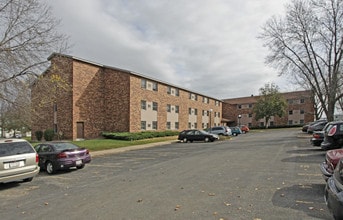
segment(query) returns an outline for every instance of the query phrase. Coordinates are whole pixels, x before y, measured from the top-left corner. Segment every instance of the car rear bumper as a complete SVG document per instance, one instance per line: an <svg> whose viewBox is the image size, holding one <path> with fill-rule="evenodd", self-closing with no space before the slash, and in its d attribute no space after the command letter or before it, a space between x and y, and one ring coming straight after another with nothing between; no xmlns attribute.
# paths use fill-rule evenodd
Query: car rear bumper
<svg viewBox="0 0 343 220"><path fill-rule="evenodd" d="M336 219L343 219L343 192L339 192L336 187L334 181L333 177L332 177L328 179L327 184L325 188L325 192L324 196L325 202L326 203L328 208Z"/></svg>
<svg viewBox="0 0 343 220"><path fill-rule="evenodd" d="M323 177L325 180L326 182L332 175L332 173L327 170L328 167L326 163L324 162L320 164L320 169L323 175Z"/></svg>
<svg viewBox="0 0 343 220"><path fill-rule="evenodd" d="M321 146L320 144L322 150L328 150L335 149L339 148L339 147L335 145L335 144L324 140L321 144Z"/></svg>
<svg viewBox="0 0 343 220"><path fill-rule="evenodd" d="M36 166L34 170L23 173L21 173L13 175L6 176L0 177L0 183L12 182L19 181L26 179L35 177L39 172L40 171L40 167L38 166Z"/></svg>
<svg viewBox="0 0 343 220"><path fill-rule="evenodd" d="M91 161L91 157L89 154L88 156L80 158L74 158L72 159L66 158L58 160L56 165L57 169L64 170L64 169L68 169L72 167L76 167L83 166L87 163L90 163Z"/></svg>

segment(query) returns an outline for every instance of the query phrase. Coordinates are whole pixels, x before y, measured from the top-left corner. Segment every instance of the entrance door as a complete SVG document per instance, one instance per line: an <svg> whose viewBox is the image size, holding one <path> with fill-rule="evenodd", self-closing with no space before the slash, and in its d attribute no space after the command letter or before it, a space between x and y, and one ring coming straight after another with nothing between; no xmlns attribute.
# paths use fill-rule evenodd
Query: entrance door
<svg viewBox="0 0 343 220"><path fill-rule="evenodd" d="M77 122L77 139L83 139L84 137L84 122Z"/></svg>

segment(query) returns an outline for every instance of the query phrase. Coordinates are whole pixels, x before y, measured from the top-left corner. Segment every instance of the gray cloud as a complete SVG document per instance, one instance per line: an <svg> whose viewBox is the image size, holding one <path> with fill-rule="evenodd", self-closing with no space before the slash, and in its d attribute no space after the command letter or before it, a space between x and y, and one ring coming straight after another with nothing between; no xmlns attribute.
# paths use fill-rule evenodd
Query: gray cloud
<svg viewBox="0 0 343 220"><path fill-rule="evenodd" d="M179 0L169 1L165 0L139 1L104 0L60 0L47 2L52 6L56 17L62 20L61 30L70 36L73 46L71 55L107 65L129 70L218 98L226 98L246 96L253 94L257 95L260 87L269 82L275 82L284 92L293 89L285 78L280 78L275 70L268 67L263 63L267 52L257 38L264 22L273 15L283 13L284 5L289 0L210 0L188 1Z"/></svg>

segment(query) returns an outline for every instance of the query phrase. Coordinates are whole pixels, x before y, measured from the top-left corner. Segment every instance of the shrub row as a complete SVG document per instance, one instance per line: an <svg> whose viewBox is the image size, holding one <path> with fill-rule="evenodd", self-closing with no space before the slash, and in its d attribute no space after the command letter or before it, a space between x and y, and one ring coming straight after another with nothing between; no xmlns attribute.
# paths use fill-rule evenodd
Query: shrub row
<svg viewBox="0 0 343 220"><path fill-rule="evenodd" d="M162 131L158 132L154 131L146 131L142 132L103 132L102 135L104 138L109 139L123 140L130 141L146 139L160 137L174 136L178 134L180 132L176 131Z"/></svg>

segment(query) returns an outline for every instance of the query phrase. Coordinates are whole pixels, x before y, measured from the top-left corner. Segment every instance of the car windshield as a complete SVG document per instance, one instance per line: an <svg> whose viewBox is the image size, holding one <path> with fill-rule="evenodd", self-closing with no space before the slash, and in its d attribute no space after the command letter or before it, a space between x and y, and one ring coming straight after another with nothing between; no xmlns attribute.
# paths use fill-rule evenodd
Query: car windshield
<svg viewBox="0 0 343 220"><path fill-rule="evenodd" d="M79 148L79 147L71 143L64 143L60 142L62 143L54 143L53 146L57 149L55 150L59 150L63 151L64 150L75 149Z"/></svg>
<svg viewBox="0 0 343 220"><path fill-rule="evenodd" d="M10 142L8 143L4 143L0 144L0 156L18 155L19 154L33 153L35 152L33 148L26 142Z"/></svg>

